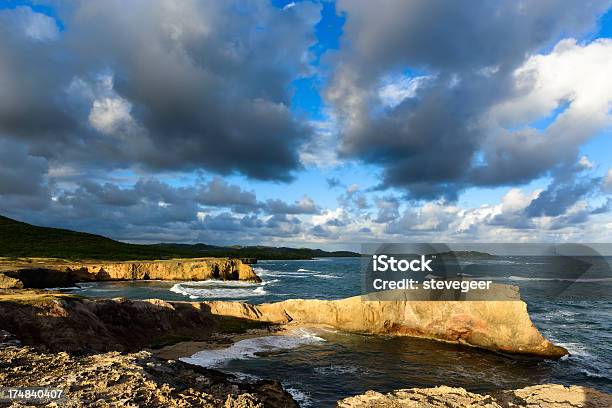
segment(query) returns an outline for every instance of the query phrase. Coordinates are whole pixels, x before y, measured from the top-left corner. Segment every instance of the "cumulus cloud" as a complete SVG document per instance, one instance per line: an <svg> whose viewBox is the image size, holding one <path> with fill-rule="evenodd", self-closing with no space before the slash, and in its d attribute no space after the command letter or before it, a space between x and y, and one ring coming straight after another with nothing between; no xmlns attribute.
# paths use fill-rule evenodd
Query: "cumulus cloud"
<svg viewBox="0 0 612 408"><path fill-rule="evenodd" d="M231 184L219 177L214 177L210 182L198 189L196 197L197 202L203 205L214 206L221 206L230 207L239 212L250 212L256 210L260 205L257 200L255 193L252 191L244 191L240 186Z"/></svg>
<svg viewBox="0 0 612 408"><path fill-rule="evenodd" d="M48 171L48 162L43 158L30 155L26 147L22 144L10 141L0 139L0 196L6 195L33 196L48 194L47 189L46 175Z"/></svg>
<svg viewBox="0 0 612 408"><path fill-rule="evenodd" d="M51 161L103 167L124 166L155 170L205 169L224 174L239 173L257 179L290 180L292 172L300 168L299 148L311 135L310 126L295 119L289 109L290 98L288 84L308 70L307 48L314 42L314 25L319 18L319 6L312 3L301 3L283 11L263 0L245 4L241 2L185 1L178 3L157 0L130 4L128 13L121 1L57 3L56 7L65 29L52 35L48 27L54 20L27 7L0 12L0 130L5 137L27 139L37 154ZM86 84L95 91L93 83L102 76L111 78L112 88L104 94L75 94L75 81ZM137 125L138 133L126 124Z"/></svg>
<svg viewBox="0 0 612 408"><path fill-rule="evenodd" d="M33 12L29 7L21 6L7 12L16 28L20 28L25 35L32 40L37 41L47 41L56 39L59 35L59 31L54 19L41 13Z"/></svg>
<svg viewBox="0 0 612 408"><path fill-rule="evenodd" d="M339 1L338 8L347 15L343 45L336 58L329 59L335 70L326 92L327 101L333 106L341 133L340 155L383 167L382 187L402 187L414 198L432 199L438 197L454 200L463 189L473 186L493 186L524 183L545 174L561 162L576 161L579 146L609 122L609 114L601 108L610 101L608 66L612 61L610 41L601 40L581 46L570 40L561 41L550 54L538 55L544 47L552 46L561 35L581 34L593 27L597 17L611 5L606 1L588 3L552 1L545 2L495 3L476 7L468 2L414 1L391 1L383 7L368 1ZM530 127L531 114L548 114L564 101L570 103L566 113L558 116L545 132ZM396 78L381 88L386 78ZM509 126L515 127L519 125L527 127L515 131Z"/></svg>
<svg viewBox="0 0 612 408"><path fill-rule="evenodd" d="M609 168L603 180L602 187L603 192L612 193L612 168Z"/></svg>
<svg viewBox="0 0 612 408"><path fill-rule="evenodd" d="M365 0L339 0L337 9L347 17L339 50L323 56L319 66L309 64L321 4L299 1L281 9L264 0L134 2L128 10L121 1L89 2L79 0L55 3L60 22L27 6L0 10L0 213L40 224L67 227L138 242L283 243L365 242L371 240L509 240L568 239L586 234L606 240L607 235L588 221L610 226L610 200L595 195L612 192L612 169L604 177L581 149L593 135L610 128L612 40L574 41L589 30L610 1L551 1L494 2L476 7L469 1L388 1L384 7ZM337 208L324 208L308 195L298 199L261 198L246 184L251 180L290 181L295 173L304 169L329 176L352 160L369 164L383 175L378 186L358 185L328 176L326 184L339 193ZM315 75L325 89L322 119L306 120L291 112L291 85L296 78ZM510 186L500 201L469 207L456 204L460 193L470 187ZM517 187L542 176L550 183L540 191Z"/></svg>
<svg viewBox="0 0 612 408"><path fill-rule="evenodd" d="M312 199L305 195L303 198L290 204L278 199L267 200L264 209L271 214L317 214L320 210Z"/></svg>

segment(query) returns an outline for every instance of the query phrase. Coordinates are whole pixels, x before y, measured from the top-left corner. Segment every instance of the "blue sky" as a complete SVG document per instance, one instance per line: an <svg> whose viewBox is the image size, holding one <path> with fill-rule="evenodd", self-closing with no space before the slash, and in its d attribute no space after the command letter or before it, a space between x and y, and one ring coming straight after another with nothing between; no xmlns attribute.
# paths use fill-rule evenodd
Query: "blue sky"
<svg viewBox="0 0 612 408"><path fill-rule="evenodd" d="M612 190L611 85L605 77L612 59L611 3L602 1L582 7L580 1L540 7L528 1L522 10L511 2L485 6L419 2L391 2L378 8L366 1L263 1L187 2L176 7L114 2L103 4L8 1L1 3L0 80L13 85L0 95L0 142L5 160L0 166L0 213L34 223L86 230L137 243L162 241L288 245L353 249L359 242L417 240L454 241L528 240L609 240L609 195Z"/></svg>

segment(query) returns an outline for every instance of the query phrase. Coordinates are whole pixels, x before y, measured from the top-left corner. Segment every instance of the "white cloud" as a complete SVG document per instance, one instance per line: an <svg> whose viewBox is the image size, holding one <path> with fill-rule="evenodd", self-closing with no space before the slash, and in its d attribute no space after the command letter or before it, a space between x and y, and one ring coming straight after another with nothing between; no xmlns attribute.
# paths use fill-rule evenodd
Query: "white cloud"
<svg viewBox="0 0 612 408"><path fill-rule="evenodd" d="M578 163L580 167L586 170L588 170L593 169L594 165L594 163L590 161L588 157L584 155L580 158Z"/></svg>
<svg viewBox="0 0 612 408"><path fill-rule="evenodd" d="M550 115L557 109L561 109L564 103L568 104L567 108L557 116L548 128L555 133L559 142L563 140L570 141L589 138L594 131L612 123L610 117L610 104L612 100L612 62L612 39L600 39L585 45L580 45L573 39L566 39L559 42L550 54L532 56L514 74L517 96L494 107L491 112L494 119L504 126L512 127L526 124Z"/></svg>
<svg viewBox="0 0 612 408"><path fill-rule="evenodd" d="M132 119L130 114L131 106L127 101L121 98L109 98L105 97L94 101L89 116L89 122L95 129L103 133L112 134L123 124L130 123Z"/></svg>
<svg viewBox="0 0 612 408"><path fill-rule="evenodd" d="M383 81L384 85L379 88L378 95L384 106L392 108L398 105L407 98L416 98L419 88L435 77L433 76L400 76L402 77L387 78Z"/></svg>
<svg viewBox="0 0 612 408"><path fill-rule="evenodd" d="M308 124L313 128L314 133L311 139L303 145L299 152L300 162L305 165L313 165L323 169L338 165L340 162L337 155L338 133L337 124L333 115L329 115L326 119L318 121L312 121Z"/></svg>
<svg viewBox="0 0 612 408"><path fill-rule="evenodd" d="M603 191L607 192L608 193L612 193L612 168L609 168L604 178L602 187Z"/></svg>
<svg viewBox="0 0 612 408"><path fill-rule="evenodd" d="M610 109L612 102L612 45L611 39L599 39L585 45L578 44L574 39L566 39L559 42L549 54L532 56L519 68L515 71L513 76L515 91L511 97L494 106L483 116L482 131L487 136L481 145L485 164L479 173L484 180L492 174L507 182L527 181L544 175L552 169L561 165L570 166L578 161L580 147L602 131L612 126L612 117ZM582 160L580 164L588 166L590 162Z"/></svg>
<svg viewBox="0 0 612 408"><path fill-rule="evenodd" d="M44 41L55 40L59 35L59 30L54 19L44 14L35 12L29 7L17 7L14 11L13 17L17 23L21 26L25 35L35 41Z"/></svg>

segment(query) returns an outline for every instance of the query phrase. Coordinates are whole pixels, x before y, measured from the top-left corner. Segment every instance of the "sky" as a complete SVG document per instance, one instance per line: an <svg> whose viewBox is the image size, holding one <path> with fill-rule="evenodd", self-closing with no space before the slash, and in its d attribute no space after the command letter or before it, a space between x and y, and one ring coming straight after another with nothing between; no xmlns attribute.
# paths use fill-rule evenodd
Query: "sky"
<svg viewBox="0 0 612 408"><path fill-rule="evenodd" d="M177 242L228 245L278 245L356 250L362 242L610 242L612 227L612 1L535 0L486 2L429 0L247 1L143 0L91 2L83 0L15 1L0 1L0 214L39 225L85 231L135 243Z"/></svg>

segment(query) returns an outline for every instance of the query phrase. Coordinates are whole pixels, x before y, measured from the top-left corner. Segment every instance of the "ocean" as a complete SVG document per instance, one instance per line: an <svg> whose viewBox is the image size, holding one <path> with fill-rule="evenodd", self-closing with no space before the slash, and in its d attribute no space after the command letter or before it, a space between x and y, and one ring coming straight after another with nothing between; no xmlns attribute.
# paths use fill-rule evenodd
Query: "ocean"
<svg viewBox="0 0 612 408"><path fill-rule="evenodd" d="M270 378L280 380L302 406L324 407L331 406L339 399L371 390L385 392L400 388L429 387L440 385L460 386L475 392L523 387L543 383L552 383L584 385L612 393L612 302L609 297L612 292L612 280L609 276L583 277L570 284L565 280L538 276L538 257L507 256L494 259L470 260L472 275L519 286L533 322L546 338L569 349L571 355L558 361L542 361L508 357L485 351L427 340L381 336L358 335L329 330L299 330L288 336L269 336L243 340L224 350L203 351L186 360L191 363L212 367L235 374L242 379ZM264 279L262 283L204 281L200 282L173 282L151 281L85 283L71 292L94 297L124 297L134 299L157 298L167 300L240 300L252 303L263 303L295 298L337 299L360 294L362 286L360 258L323 258L303 261L259 261L254 270ZM567 297L558 295L561 290L572 293Z"/></svg>

